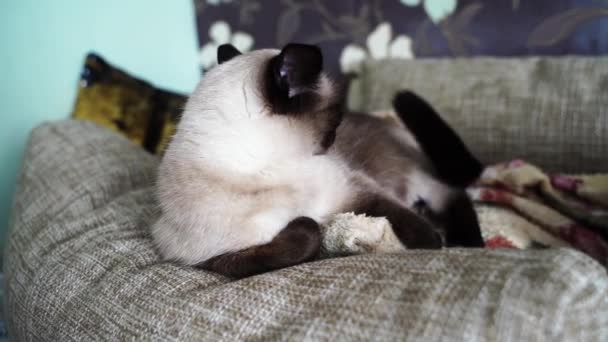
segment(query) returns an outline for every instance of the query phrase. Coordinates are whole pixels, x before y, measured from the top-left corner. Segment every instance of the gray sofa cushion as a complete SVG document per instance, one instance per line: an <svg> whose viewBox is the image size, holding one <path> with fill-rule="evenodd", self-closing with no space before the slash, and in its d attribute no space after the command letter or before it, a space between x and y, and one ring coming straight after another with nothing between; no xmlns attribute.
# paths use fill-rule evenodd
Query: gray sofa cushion
<svg viewBox="0 0 608 342"><path fill-rule="evenodd" d="M562 172L608 172L608 57L594 58L561 58L495 59L491 58L424 60L390 60L370 61L364 66L360 80L354 83L349 95L350 106L365 111L390 108L392 98L398 89L411 89L426 98L463 137L468 146L485 162L490 163L519 158L523 158L549 171Z"/></svg>
<svg viewBox="0 0 608 342"><path fill-rule="evenodd" d="M155 217L156 207L152 186L158 160L118 135L85 122L66 121L41 126L34 130L29 143L15 201L5 266L8 324L12 339L22 341L65 340L229 340L249 338L254 340L283 339L325 340L346 339L403 340L409 338L468 340L479 338L490 340L608 340L608 282L605 270L588 257L571 250L560 249L535 251L481 250L408 251L401 254L369 255L323 260L237 281L206 272L161 261L154 249L147 229Z"/></svg>

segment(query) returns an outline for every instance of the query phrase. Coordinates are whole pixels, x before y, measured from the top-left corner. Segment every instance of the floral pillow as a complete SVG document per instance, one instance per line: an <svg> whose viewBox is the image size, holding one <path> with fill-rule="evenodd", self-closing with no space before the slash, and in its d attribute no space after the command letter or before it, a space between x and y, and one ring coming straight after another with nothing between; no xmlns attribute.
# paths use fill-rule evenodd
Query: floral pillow
<svg viewBox="0 0 608 342"><path fill-rule="evenodd" d="M319 45L324 50L326 67L335 73L357 74L363 59L428 57L553 55L577 54L582 55L599 55L608 53L608 40L604 38L608 25L608 2L604 0L512 0L490 1L468 0L262 0L195 0L200 46L200 61L203 71L215 65L215 50L218 45L230 42L243 52L258 48L279 47L292 41Z"/></svg>

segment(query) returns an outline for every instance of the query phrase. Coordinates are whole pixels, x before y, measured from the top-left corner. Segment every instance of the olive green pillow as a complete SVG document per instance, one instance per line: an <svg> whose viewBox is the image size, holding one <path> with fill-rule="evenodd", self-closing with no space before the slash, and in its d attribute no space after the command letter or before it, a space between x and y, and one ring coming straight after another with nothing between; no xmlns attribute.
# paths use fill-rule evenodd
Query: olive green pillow
<svg viewBox="0 0 608 342"><path fill-rule="evenodd" d="M78 93L72 116L73 118L89 120L99 125L122 133L132 141L154 154L161 154L171 138L185 104L186 96L157 88L149 83L134 77L108 63L103 58L91 52L86 58L80 78Z"/></svg>

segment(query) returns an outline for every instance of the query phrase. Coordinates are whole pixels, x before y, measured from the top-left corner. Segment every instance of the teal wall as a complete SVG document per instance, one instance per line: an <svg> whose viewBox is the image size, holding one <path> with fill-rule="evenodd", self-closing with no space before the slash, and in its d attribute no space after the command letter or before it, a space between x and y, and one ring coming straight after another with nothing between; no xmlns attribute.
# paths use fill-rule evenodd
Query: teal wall
<svg viewBox="0 0 608 342"><path fill-rule="evenodd" d="M159 86L183 92L192 91L199 77L193 2L189 0L57 0L50 1L30 0L0 0L0 115L2 119L0 125L0 243L3 243L8 223L10 203L28 134L33 127L42 121L60 119L69 116L75 96L78 76L85 54L92 50L99 52L110 62Z"/></svg>

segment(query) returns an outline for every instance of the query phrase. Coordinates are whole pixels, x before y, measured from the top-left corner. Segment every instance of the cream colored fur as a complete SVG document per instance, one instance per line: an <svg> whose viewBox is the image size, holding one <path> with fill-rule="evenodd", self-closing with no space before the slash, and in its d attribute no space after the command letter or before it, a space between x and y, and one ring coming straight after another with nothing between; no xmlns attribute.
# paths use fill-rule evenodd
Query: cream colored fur
<svg viewBox="0 0 608 342"><path fill-rule="evenodd" d="M235 58L217 66L206 74L188 101L176 133L165 154L159 169L157 189L162 215L152 228L153 238L163 256L187 264L197 264L215 256L270 242L291 220L300 216L307 216L330 228L329 236L341 236L350 230L350 241L365 241L369 245L379 244L383 246L371 248L376 251L397 251L394 233L386 233L386 228L365 230L355 224L351 230L331 223L335 215L344 211L361 192L361 184L365 185L365 191L371 191L378 187L374 180L357 172L350 170L341 157L331 150L326 154L318 155L322 137L315 135L315 130L288 116L271 114L261 92L266 64L279 50L259 50ZM433 209L441 208L450 191L446 186L434 180L425 173L413 168L407 178L407 198L394 198L409 207L419 196L423 196ZM331 81L323 74L316 88L322 99L330 99L335 90ZM415 141L402 127L398 127L404 143L415 145ZM343 244L347 254L353 248ZM332 228L343 233L332 235Z"/></svg>
<svg viewBox="0 0 608 342"><path fill-rule="evenodd" d="M176 134L161 163L158 180L158 195L162 210L162 216L152 229L152 234L164 257L190 264L200 263L214 256L268 242L293 219L299 216L308 216L321 223L339 211L349 197L349 171L338 158L330 154L314 155L319 143L313 135L300 131L308 128L296 124L288 116L271 116L258 89L265 63L279 50L260 50L234 59L218 66L206 74L188 102ZM322 79L321 91L333 91L327 80Z"/></svg>

